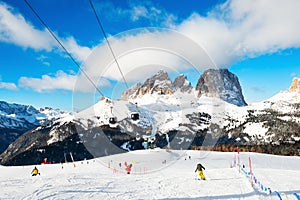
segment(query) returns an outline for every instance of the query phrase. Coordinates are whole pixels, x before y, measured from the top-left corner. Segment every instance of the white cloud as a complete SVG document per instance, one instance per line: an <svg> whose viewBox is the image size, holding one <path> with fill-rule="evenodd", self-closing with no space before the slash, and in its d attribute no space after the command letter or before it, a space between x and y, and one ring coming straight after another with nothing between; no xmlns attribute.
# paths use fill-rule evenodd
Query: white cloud
<svg viewBox="0 0 300 200"><path fill-rule="evenodd" d="M195 14L178 26L178 30L204 46L207 50L218 66L227 67L231 65L235 61L249 57L253 57L265 54L272 53L289 48L300 48L300 42L300 14L298 10L300 6L300 1L296 0L245 0L241 1L237 0L230 0L211 11L207 17L205 17Z"/></svg>
<svg viewBox="0 0 300 200"><path fill-rule="evenodd" d="M14 90L18 90L17 86L13 83L4 82L0 82L0 87L1 89Z"/></svg>
<svg viewBox="0 0 300 200"><path fill-rule="evenodd" d="M17 45L26 48L31 48L38 51L42 50L51 51L55 50L64 51L58 45L56 41L54 40L46 29L40 30L35 27L29 22L19 13L14 12L14 9L4 3L0 3L0 41ZM79 61L84 61L91 51L92 50L87 47L80 46L73 37L61 38L57 36L62 42L73 57Z"/></svg>
<svg viewBox="0 0 300 200"><path fill-rule="evenodd" d="M148 11L146 7L144 6L135 6L137 7L133 7L132 11L130 11L131 15L131 19L134 21L136 21L140 19L141 18L146 18L148 14Z"/></svg>
<svg viewBox="0 0 300 200"><path fill-rule="evenodd" d="M18 90L17 86L13 83L6 82L2 82L2 77L0 74L0 89L14 90Z"/></svg>
<svg viewBox="0 0 300 200"><path fill-rule="evenodd" d="M170 13L166 10L163 8L154 6L150 1L143 1L141 5L141 3L129 3L129 7L127 8L122 7L118 7L115 5L110 1L107 1L96 4L97 10L100 14L101 13L105 12L107 17L110 21L118 19L131 19L132 22L136 22L142 20L144 24L146 21L148 26L161 26L170 28L176 26L174 25L178 18L174 14Z"/></svg>
<svg viewBox="0 0 300 200"><path fill-rule="evenodd" d="M53 47L54 41L45 30L38 30L34 28L34 26L27 22L21 14L17 13L13 13L13 10L14 9L3 3L0 3L0 41L11 43L27 48L32 48L38 50L51 50Z"/></svg>
<svg viewBox="0 0 300 200"><path fill-rule="evenodd" d="M206 16L201 16L195 13L180 24L175 27L178 32L184 35L182 38L172 31L165 30L156 32L146 31L135 32L131 31L122 34L111 41L112 46L120 64L121 69L128 81L133 81L137 79L142 79L148 76L158 67L145 70L139 70L140 74L136 75L133 71L142 66L166 66L170 68L174 71L184 70L193 66L201 70L207 67L215 67L214 63L219 67L230 67L234 62L251 57L272 53L289 48L296 48L300 47L300 13L298 9L300 6L300 1L296 0L246 0L242 1L236 0L230 0L225 3L216 7ZM93 53L86 63L86 71L92 76L103 76L118 81L122 80L120 73L113 60L106 46L100 46ZM132 11L133 20L151 16L150 11L156 15L162 15L159 10L150 7L136 6ZM189 65L182 60L180 56L184 57L194 65ZM206 50L208 56L204 55ZM187 36L190 40L183 37Z"/></svg>
<svg viewBox="0 0 300 200"><path fill-rule="evenodd" d="M78 44L74 38L75 37L71 37L73 36L66 38L61 40L65 47L72 55L76 60L83 61L91 54L92 50L91 48L83 46L78 45Z"/></svg>
<svg viewBox="0 0 300 200"><path fill-rule="evenodd" d="M76 76L67 74L62 71L58 71L54 77L52 77L48 75L44 75L40 78L36 78L22 77L19 80L19 86L22 87L27 88L31 88L38 92L42 92L47 91L59 89L66 90L70 90L72 91L76 81Z"/></svg>
<svg viewBox="0 0 300 200"><path fill-rule="evenodd" d="M126 32L114 38L109 38L113 50L118 60L121 70L124 75L127 82L143 81L151 75L152 75L162 68L167 71L180 74L184 70L190 69L195 67L194 71L200 75L201 71L209 67L214 67L214 64L204 50L196 43L178 32L164 29L153 29L143 30L137 29ZM103 45L96 48L88 58L84 64L84 68L89 77L103 77L118 81L122 81L122 76L107 46Z"/></svg>
<svg viewBox="0 0 300 200"><path fill-rule="evenodd" d="M35 59L39 61L42 63L47 66L50 66L51 65L50 62L49 62L45 60L49 58L48 57L44 55L41 55Z"/></svg>
<svg viewBox="0 0 300 200"><path fill-rule="evenodd" d="M55 90L80 91L78 92L94 92L95 90L94 85L89 82L85 76L79 76L72 74L74 73L68 74L60 70L56 72L55 76L46 75L42 75L42 78L22 77L19 80L19 86L25 88L33 89L34 91L41 92L47 92ZM99 87L105 87L107 83L105 80L99 81L95 79L91 80Z"/></svg>

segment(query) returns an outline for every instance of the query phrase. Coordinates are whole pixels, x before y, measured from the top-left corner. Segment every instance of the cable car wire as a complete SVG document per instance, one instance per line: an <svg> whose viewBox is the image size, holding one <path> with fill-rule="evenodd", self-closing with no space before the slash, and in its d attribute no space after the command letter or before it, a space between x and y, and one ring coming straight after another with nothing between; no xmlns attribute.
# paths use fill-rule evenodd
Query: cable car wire
<svg viewBox="0 0 300 200"><path fill-rule="evenodd" d="M73 62L84 75L88 80L102 96L105 96L101 91L96 85L93 81L84 70L83 70L70 53L64 46L53 32L45 22L39 15L35 10L30 4L27 0L24 0L24 1L36 16L39 20L45 27L51 35L63 49L65 52Z"/></svg>
<svg viewBox="0 0 300 200"><path fill-rule="evenodd" d="M128 90L128 88L129 88L126 80L120 66L118 61L117 60L116 55L114 53L109 41L108 40L106 33L100 20L99 16L98 16L94 6L92 2L92 0L89 0L90 5L92 9L97 20L99 26L103 34L108 46L113 57L115 61L119 71Z"/></svg>
<svg viewBox="0 0 300 200"><path fill-rule="evenodd" d="M88 80L102 96L105 96L88 75L81 67L71 54L60 41L43 19L40 16L37 12L31 5L27 0L23 0L35 15L48 31L50 34L57 42L69 57L78 68ZM129 88L123 73L117 60L115 55L109 42L106 34L98 16L92 3L91 0L89 0L91 6L93 10L99 25L107 43L116 63L121 74L124 82L128 90L128 88ZM117 110L114 111L118 112Z"/></svg>

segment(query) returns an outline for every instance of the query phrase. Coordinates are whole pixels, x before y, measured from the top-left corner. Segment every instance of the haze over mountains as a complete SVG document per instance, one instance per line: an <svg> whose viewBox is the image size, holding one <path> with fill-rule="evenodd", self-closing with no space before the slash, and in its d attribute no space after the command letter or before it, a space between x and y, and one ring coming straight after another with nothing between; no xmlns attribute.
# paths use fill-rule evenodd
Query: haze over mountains
<svg viewBox="0 0 300 200"><path fill-rule="evenodd" d="M286 155L299 155L300 143L300 92L299 79L295 78L290 88L265 101L249 105L245 102L239 82L237 77L226 69L217 70L213 69L204 72L199 79L195 89L191 85L186 76L181 75L172 81L166 72L160 71L142 83L138 83L124 92L121 100L111 100L104 97L93 106L78 113L60 113L60 117L55 117L45 125L37 126L23 134L2 153L0 157L2 165L19 165L39 163L45 156L54 162L60 162L64 159L64 155L73 152L75 160L79 160L125 152L129 150L143 149L147 146L154 147L178 149L205 148L225 151L236 145L243 147L247 150ZM139 120L130 118L132 113L139 113ZM112 124L110 120L116 117L116 123Z"/></svg>

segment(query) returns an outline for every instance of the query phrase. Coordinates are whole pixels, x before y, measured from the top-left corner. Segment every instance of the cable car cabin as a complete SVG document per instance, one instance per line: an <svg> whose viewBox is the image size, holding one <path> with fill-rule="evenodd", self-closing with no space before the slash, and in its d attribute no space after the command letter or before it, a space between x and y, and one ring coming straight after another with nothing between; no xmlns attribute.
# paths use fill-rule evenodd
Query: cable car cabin
<svg viewBox="0 0 300 200"><path fill-rule="evenodd" d="M142 138L141 137L137 132L136 136L136 140L138 141Z"/></svg>
<svg viewBox="0 0 300 200"><path fill-rule="evenodd" d="M116 124L117 122L117 118L115 117L110 117L109 119L109 123L112 124Z"/></svg>
<svg viewBox="0 0 300 200"><path fill-rule="evenodd" d="M132 120L137 121L135 120L139 120L139 113L131 113L131 116L130 116Z"/></svg>

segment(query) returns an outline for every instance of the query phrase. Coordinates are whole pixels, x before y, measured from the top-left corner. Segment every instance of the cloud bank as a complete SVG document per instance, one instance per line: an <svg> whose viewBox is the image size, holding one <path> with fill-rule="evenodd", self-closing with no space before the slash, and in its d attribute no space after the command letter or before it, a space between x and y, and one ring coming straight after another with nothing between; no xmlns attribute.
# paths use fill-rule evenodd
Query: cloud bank
<svg viewBox="0 0 300 200"><path fill-rule="evenodd" d="M60 46L58 46L56 41L54 40L46 29L40 30L35 27L31 24L19 13L15 12L13 8L8 5L4 3L0 3L0 41L13 44L25 48L31 48L38 51L44 50L49 51L58 51L63 52ZM82 46L80 46L72 36L66 38L62 38L57 36L74 58L78 61L82 61L86 59L91 52L91 48Z"/></svg>
<svg viewBox="0 0 300 200"><path fill-rule="evenodd" d="M119 8L111 12L117 12L121 16L129 16L132 21L143 19L147 19L160 26L170 18L167 27L172 27L173 31L168 30L129 32L110 38L111 43L127 81L137 81L138 77L142 79L152 74L156 68L163 67L171 71L188 70L194 68L203 69L216 66L223 68L229 67L234 63L245 59L273 53L287 49L300 47L300 11L300 0L229 0L223 4L217 6L204 16L194 13L188 18L176 24L176 15L166 14L164 10L149 6L136 5L125 9ZM2 3L0 7L0 41L12 43L27 48L50 51L58 49L53 40L45 30L39 30L25 20L21 14L14 12L12 8ZM122 78L105 43L98 46L84 64L84 69L92 80L104 79L102 80L122 81ZM83 75L76 76L60 72L53 77L45 75L38 79L22 77L18 83L23 87L29 87L39 91L59 89L72 90L76 81L84 80ZM84 60L91 52L92 48L80 46L72 36L67 38L60 38L77 60ZM179 40L174 31L183 35L185 39ZM139 75L134 73L138 68ZM184 43L188 39L193 42ZM202 57L207 53L206 60ZM86 92L91 91L89 86ZM158 67L151 68L150 65ZM148 66L142 70L143 66ZM104 85L109 85L106 81Z"/></svg>
<svg viewBox="0 0 300 200"><path fill-rule="evenodd" d="M244 59L272 53L289 48L300 48L300 26L297 25L300 23L300 13L298 8L300 7L300 1L294 0L245 0L241 1L237 0L230 0L225 3L216 7L205 17L199 15L195 13L182 23L177 26L177 30L185 34L204 47L214 60L219 67L228 67L235 62Z"/></svg>
<svg viewBox="0 0 300 200"><path fill-rule="evenodd" d="M153 70L157 70L157 66L164 67L170 71L177 71L189 69L196 67L199 71L209 68L228 68L234 63L246 59L276 52L291 48L300 48L300 14L298 10L300 6L300 1L296 0L246 0L242 1L236 0L230 0L212 9L205 17L195 13L181 23L174 26L176 31L184 36L185 38L176 37L173 31L167 29L154 32L149 31L133 32L124 33L111 39L112 46L120 64L122 71L128 81L135 81L139 78L142 80L146 77L153 74ZM88 59L85 64L85 69L90 76L103 76L112 80L122 81L121 74L111 56L104 54L109 51L104 43L98 47ZM135 70L144 66L152 66L154 67L140 70L138 76L135 72ZM140 7L140 16L143 9ZM184 58L189 62L184 62ZM188 37L192 42L188 41ZM203 57L207 53L206 58Z"/></svg>

